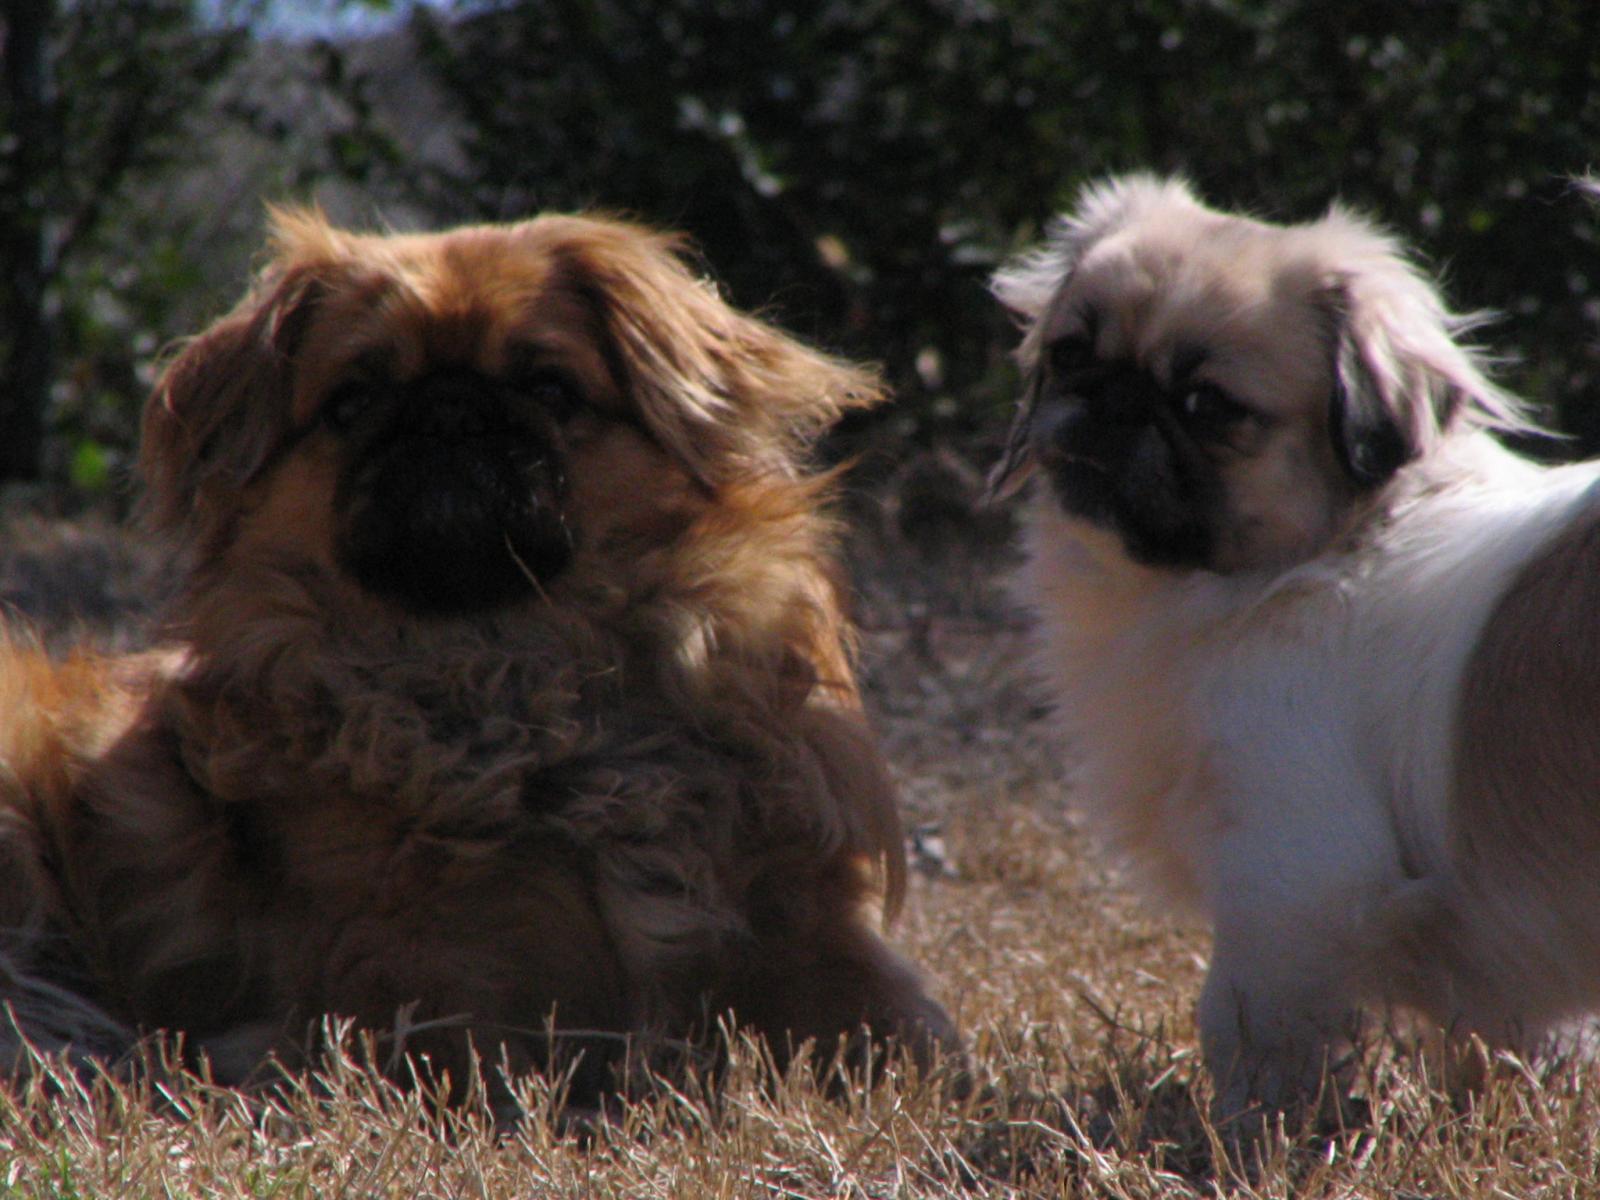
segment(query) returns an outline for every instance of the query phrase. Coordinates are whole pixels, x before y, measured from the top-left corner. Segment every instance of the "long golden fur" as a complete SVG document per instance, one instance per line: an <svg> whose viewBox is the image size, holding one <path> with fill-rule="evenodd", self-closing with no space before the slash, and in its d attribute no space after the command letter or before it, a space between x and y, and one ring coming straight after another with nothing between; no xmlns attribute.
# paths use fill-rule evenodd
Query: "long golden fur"
<svg viewBox="0 0 1600 1200"><path fill-rule="evenodd" d="M181 581L158 649L144 656L51 662L17 644L0 661L0 920L7 933L0 991L36 1041L114 1043L116 1030L181 1029L224 1079L244 1079L266 1054L296 1061L322 1013L385 1029L410 1005L408 1048L462 1077L469 1044L523 1068L548 1063L552 1043L588 1051L587 1085L601 1087L614 1034L700 1035L728 1009L777 1049L872 1030L926 1050L951 1034L947 1018L870 925L901 898L904 865L893 792L858 704L825 504L831 480L804 467L810 440L845 409L879 400L878 380L734 311L690 271L674 240L616 220L559 216L433 235L359 236L296 210L276 214L271 260L237 309L187 345L165 370L145 410L141 456L149 520L174 543Z"/></svg>
<svg viewBox="0 0 1600 1200"><path fill-rule="evenodd" d="M1308 1095L1372 1011L1417 1014L1450 1033L1533 1050L1600 1005L1600 757L1593 748L1600 681L1600 465L1544 468L1506 449L1493 434L1527 427L1517 402L1490 381L1482 356L1461 338L1475 321L1453 313L1396 240L1339 206L1316 221L1282 226L1208 208L1180 182L1134 175L1089 188L1046 245L999 274L995 290L1027 325L1020 356L1031 389L999 477L1015 481L1037 468L1023 588L1041 616L1039 654L1079 765L1074 792L1159 893L1208 915L1216 937L1199 1011L1202 1040L1226 1112Z"/></svg>

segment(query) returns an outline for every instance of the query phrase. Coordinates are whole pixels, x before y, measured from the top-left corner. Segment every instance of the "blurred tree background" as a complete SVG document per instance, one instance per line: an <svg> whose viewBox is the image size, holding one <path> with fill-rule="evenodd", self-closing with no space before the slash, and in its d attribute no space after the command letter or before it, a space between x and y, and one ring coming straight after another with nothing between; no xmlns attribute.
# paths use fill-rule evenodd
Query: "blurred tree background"
<svg viewBox="0 0 1600 1200"><path fill-rule="evenodd" d="M1600 223L1570 183L1600 156L1600 5L1590 0L1393 0L1329 4L1309 0L653 0L464 0L414 8L340 0L9 0L0 12L0 477L70 497L117 494L144 389L161 348L222 311L240 291L260 238L263 200L316 197L337 219L415 227L593 205L688 231L730 296L835 350L883 363L900 402L844 432L846 443L953 447L981 467L1003 427L1014 387L1007 356L1014 334L984 289L994 265L1034 239L1084 180L1117 169L1184 171L1210 200L1278 218L1309 218L1337 197L1373 214L1416 244L1458 306L1503 313L1486 338L1513 357L1506 375L1585 451L1600 450Z"/></svg>

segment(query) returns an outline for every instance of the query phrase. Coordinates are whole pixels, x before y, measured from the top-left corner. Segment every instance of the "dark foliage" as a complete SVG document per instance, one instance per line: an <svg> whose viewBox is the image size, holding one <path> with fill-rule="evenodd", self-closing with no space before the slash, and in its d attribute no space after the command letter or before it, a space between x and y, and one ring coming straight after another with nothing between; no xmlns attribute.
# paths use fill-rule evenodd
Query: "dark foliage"
<svg viewBox="0 0 1600 1200"><path fill-rule="evenodd" d="M192 0L16 0L0 17L0 225L0 481L37 478L45 468L51 392L62 375L85 371L110 372L110 379L79 380L81 396L109 388L118 396L137 390L131 345L107 356L96 353L96 308L123 301L140 273L135 262L116 270L95 257L120 240L106 229L125 218L129 188L192 161L207 94L238 58L246 37L242 26L200 22Z"/></svg>
<svg viewBox="0 0 1600 1200"><path fill-rule="evenodd" d="M524 0L418 12L414 25L427 67L464 122L464 160L453 174L432 179L431 204L441 215L505 217L539 208L602 204L689 229L740 303L772 303L791 324L847 351L884 360L920 432L990 430L1009 385L1002 364L1010 333L984 293L984 275L1090 176L1132 166L1186 172L1213 200L1286 217L1314 215L1335 196L1377 215L1447 268L1456 303L1506 312L1495 338L1521 352L1512 376L1589 448L1600 448L1596 220L1570 187L1600 150L1600 7L1583 0L1328 5L1309 0L1137 0L1113 6L1037 0L674 0Z"/></svg>
<svg viewBox="0 0 1600 1200"><path fill-rule="evenodd" d="M822 345L884 364L901 400L847 448L914 440L975 452L999 436L1015 385L1008 356L1014 333L984 286L996 263L1032 240L1083 181L1111 170L1184 171L1212 201L1283 219L1312 216L1337 197L1387 222L1445 274L1453 303L1503 314L1483 336L1511 357L1506 378L1574 436L1565 452L1600 451L1600 220L1571 184L1600 153L1600 12L1593 0L1416 0L1328 5L1309 0L811 0L473 0L413 9L399 32L331 41L253 27L266 1L20 0L0 14L8 91L0 101L0 421L21 421L22 436L0 433L0 476L44 475L104 489L124 458L148 365L163 346L216 313L235 293L260 236L261 199L337 194L336 216L430 224L595 206L688 231L737 304L762 309ZM323 9L383 9L382 0L326 0ZM30 428L53 436L29 451Z"/></svg>

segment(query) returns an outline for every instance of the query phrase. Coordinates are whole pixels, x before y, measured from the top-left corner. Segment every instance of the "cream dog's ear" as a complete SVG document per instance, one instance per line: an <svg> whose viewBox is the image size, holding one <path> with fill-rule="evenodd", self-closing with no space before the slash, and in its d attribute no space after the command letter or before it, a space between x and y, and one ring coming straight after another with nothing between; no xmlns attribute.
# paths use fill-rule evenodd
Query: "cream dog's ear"
<svg viewBox="0 0 1600 1200"><path fill-rule="evenodd" d="M292 366L296 349L324 290L316 258L296 256L287 246L297 225L312 228L321 218L309 213L274 214L280 252L236 309L184 345L163 370L143 412L139 466L146 485L146 518L158 531L177 532L193 525L197 513L228 507L214 501L219 489L236 490L253 480L291 433Z"/></svg>
<svg viewBox="0 0 1600 1200"><path fill-rule="evenodd" d="M846 410L878 404L887 395L879 375L804 345L762 321L740 314L723 301L713 286L690 269L679 241L612 221L574 219L565 254L574 282L596 306L631 399L650 431L704 483L714 486L738 471L794 473L798 455Z"/></svg>
<svg viewBox="0 0 1600 1200"><path fill-rule="evenodd" d="M1317 229L1336 246L1345 265L1332 275L1325 298L1332 325L1334 385L1330 399L1329 424L1336 454L1358 488L1380 486L1406 463L1431 449L1443 432L1459 421L1508 430L1530 431L1534 428L1516 399L1491 382L1482 356L1461 339L1486 319L1485 315L1451 313L1433 285L1408 261L1395 241L1354 215L1335 208Z"/></svg>

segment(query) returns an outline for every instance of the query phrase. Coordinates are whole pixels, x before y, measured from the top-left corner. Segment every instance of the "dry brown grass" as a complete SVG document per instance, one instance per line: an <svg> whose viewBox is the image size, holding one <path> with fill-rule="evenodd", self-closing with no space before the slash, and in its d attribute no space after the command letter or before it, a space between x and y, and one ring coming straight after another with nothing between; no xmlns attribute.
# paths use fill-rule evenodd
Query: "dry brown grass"
<svg viewBox="0 0 1600 1200"><path fill-rule="evenodd" d="M0 1197L763 1197L1110 1196L1511 1197L1600 1195L1600 1068L1579 1062L1526 1067L1508 1060L1481 1093L1451 1098L1431 1084L1425 1066L1385 1050L1363 1065L1346 1121L1242 1143L1210 1125L1191 1012L1209 947L1203 931L1142 908L1061 804L1061 763L1043 728L1041 699L1023 680L1021 624L993 587L1002 558L977 546L932 560L881 529L861 553L870 696L901 779L918 868L897 938L927 969L970 1040L967 1069L913 1079L897 1068L826 1097L807 1072L773 1080L755 1048L739 1039L713 1096L680 1084L647 1089L600 1120L562 1117L558 1087L537 1078L517 1083L526 1118L498 1127L479 1104L449 1110L424 1090L397 1088L366 1071L347 1040L319 1076L246 1097L170 1068L83 1079L50 1062L0 1097Z"/></svg>

